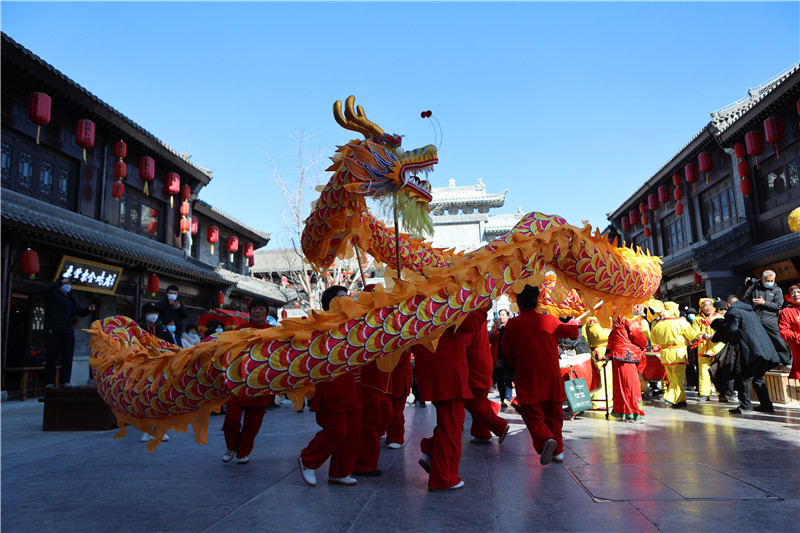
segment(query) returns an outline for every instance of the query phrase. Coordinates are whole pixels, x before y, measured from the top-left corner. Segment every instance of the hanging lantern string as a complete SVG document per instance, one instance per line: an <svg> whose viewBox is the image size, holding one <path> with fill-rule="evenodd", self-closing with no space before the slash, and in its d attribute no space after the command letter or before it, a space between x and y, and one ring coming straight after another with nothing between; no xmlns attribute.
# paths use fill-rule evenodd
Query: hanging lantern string
<svg viewBox="0 0 800 533"><path fill-rule="evenodd" d="M354 241L353 244L355 251L359 269L360 274L362 281L362 291L364 286L366 288L366 281L362 264L361 258L360 251L357 241Z"/></svg>

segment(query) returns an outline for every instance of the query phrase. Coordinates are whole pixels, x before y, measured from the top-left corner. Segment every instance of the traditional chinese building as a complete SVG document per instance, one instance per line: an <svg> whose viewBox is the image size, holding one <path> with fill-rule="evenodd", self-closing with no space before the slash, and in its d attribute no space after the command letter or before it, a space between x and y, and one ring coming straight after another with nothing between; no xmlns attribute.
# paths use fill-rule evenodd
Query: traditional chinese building
<svg viewBox="0 0 800 533"><path fill-rule="evenodd" d="M800 204L800 125L800 65L795 65L766 83L748 91L746 97L711 114L711 121L608 217L626 242L663 257L662 297L696 308L700 297L722 297L743 292L745 277L760 277L765 269L777 272L777 282L784 290L800 280L800 234L790 232L787 220L789 213Z"/></svg>
<svg viewBox="0 0 800 533"><path fill-rule="evenodd" d="M212 172L194 163L4 34L2 38L2 278L2 322L1 333L3 390L19 390L21 374L9 370L25 366L44 345L42 286L68 274L73 279L73 293L81 305L97 304L93 319L122 314L138 320L143 303L165 299L166 286L177 285L191 323L212 307L246 310L248 300L260 295L279 308L288 301L274 285L248 276L254 250L268 244L270 235L249 227L197 198L199 192L212 178ZM89 380L87 333L77 330L72 384L84 384ZM91 320L83 318L80 327L87 328ZM29 258L34 251L39 266Z"/></svg>

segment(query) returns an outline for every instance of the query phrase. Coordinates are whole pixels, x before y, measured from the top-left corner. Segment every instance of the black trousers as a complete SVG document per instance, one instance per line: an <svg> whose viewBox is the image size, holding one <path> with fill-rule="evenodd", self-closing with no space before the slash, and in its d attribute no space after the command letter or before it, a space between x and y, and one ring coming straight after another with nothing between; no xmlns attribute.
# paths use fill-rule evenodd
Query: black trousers
<svg viewBox="0 0 800 533"><path fill-rule="evenodd" d="M743 410L748 410L752 409L752 405L750 395L751 384L759 400L761 407L771 408L773 406L764 378L765 373L776 366L775 362L770 362L759 359L748 369L741 372L736 376L735 383L735 387L738 394L739 408Z"/></svg>
<svg viewBox="0 0 800 533"><path fill-rule="evenodd" d="M45 350L46 357L45 376L45 385L51 384L60 386L70 381L74 351L75 337L74 332L63 333L48 331L46 339ZM59 384L55 384L56 367L59 356L61 356L61 370L59 376Z"/></svg>

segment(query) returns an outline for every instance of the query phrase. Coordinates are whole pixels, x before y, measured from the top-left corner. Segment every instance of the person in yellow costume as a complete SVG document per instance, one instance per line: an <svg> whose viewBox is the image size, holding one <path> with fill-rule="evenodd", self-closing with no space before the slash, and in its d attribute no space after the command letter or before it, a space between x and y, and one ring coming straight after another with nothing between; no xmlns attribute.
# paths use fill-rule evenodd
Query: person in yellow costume
<svg viewBox="0 0 800 533"><path fill-rule="evenodd" d="M600 372L601 380L601 388L591 393L592 401L592 406L594 409L605 408L606 400L613 392L613 373L612 366L606 355L608 340L611 329L602 327L596 317L590 317L587 321L585 328L586 338L591 351L592 356Z"/></svg>
<svg viewBox="0 0 800 533"><path fill-rule="evenodd" d="M702 298L700 301L700 312L695 318L692 325L695 335L699 339L698 350L698 361L699 383L698 389L700 401L709 401L712 390L711 378L709 372L710 365L713 361L715 356L724 347L724 343L715 343L710 340L714 332L710 325L715 319L724 317L714 312L714 300L710 298Z"/></svg>
<svg viewBox="0 0 800 533"><path fill-rule="evenodd" d="M679 316L679 305L674 302L664 302L664 311L660 314L661 319L654 323L651 329L651 342L653 349L660 352L661 361L665 368L668 384L663 396L666 405L672 407L683 407L687 405L684 385L686 370L686 366L688 362L687 345L693 341L695 337L694 331L686 319Z"/></svg>

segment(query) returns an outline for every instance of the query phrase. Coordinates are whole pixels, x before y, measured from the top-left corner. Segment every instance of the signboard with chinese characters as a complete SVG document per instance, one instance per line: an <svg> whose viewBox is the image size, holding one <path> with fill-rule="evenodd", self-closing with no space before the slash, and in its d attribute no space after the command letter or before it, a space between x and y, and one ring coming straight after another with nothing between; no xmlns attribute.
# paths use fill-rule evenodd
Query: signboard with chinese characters
<svg viewBox="0 0 800 533"><path fill-rule="evenodd" d="M114 294L123 270L122 268L68 256L63 256L54 281L66 276L71 278L72 289L109 294Z"/></svg>
<svg viewBox="0 0 800 533"><path fill-rule="evenodd" d="M791 259L783 261L767 265L766 265L753 272L755 278L760 279L764 270L773 270L776 274L776 281L780 282L782 281L795 279L800 277L800 274Z"/></svg>

